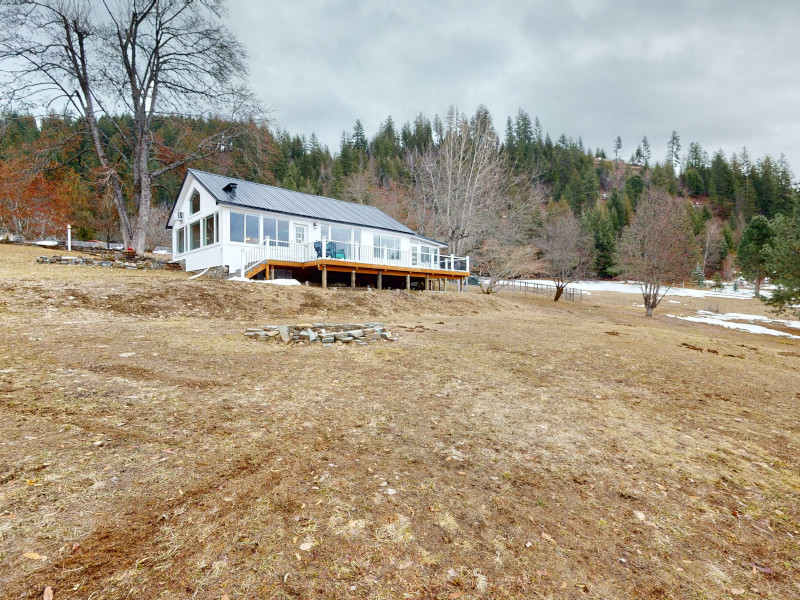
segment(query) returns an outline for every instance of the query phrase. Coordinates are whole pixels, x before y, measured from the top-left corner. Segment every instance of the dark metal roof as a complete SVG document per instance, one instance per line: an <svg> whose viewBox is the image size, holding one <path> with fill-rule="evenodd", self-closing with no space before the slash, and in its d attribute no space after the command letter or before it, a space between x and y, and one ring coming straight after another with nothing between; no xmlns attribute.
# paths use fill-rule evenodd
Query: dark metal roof
<svg viewBox="0 0 800 600"><path fill-rule="evenodd" d="M376 207L292 191L276 187L223 176L189 168L189 172L219 203L259 209L321 220L374 228L416 235L414 231L388 216ZM231 183L236 184L231 194L223 189Z"/></svg>

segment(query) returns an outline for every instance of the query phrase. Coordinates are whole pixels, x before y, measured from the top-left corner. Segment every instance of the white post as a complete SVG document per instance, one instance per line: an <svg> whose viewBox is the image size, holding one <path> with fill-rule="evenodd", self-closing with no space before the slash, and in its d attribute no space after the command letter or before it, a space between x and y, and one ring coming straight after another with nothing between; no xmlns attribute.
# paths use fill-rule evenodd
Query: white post
<svg viewBox="0 0 800 600"><path fill-rule="evenodd" d="M449 270L455 270L454 263L454 254L451 254L450 257L450 266Z"/></svg>
<svg viewBox="0 0 800 600"><path fill-rule="evenodd" d="M322 235L321 239L322 249L322 253L321 258L325 259L326 257L327 259L327 237Z"/></svg>
<svg viewBox="0 0 800 600"><path fill-rule="evenodd" d="M241 249L241 261L240 276L245 279L245 255L246 251L245 249Z"/></svg>
<svg viewBox="0 0 800 600"><path fill-rule="evenodd" d="M470 258L468 255L466 258L466 270L468 274L470 270Z"/></svg>
<svg viewBox="0 0 800 600"><path fill-rule="evenodd" d="M71 224L67 224L67 237L66 250L71 253Z"/></svg>

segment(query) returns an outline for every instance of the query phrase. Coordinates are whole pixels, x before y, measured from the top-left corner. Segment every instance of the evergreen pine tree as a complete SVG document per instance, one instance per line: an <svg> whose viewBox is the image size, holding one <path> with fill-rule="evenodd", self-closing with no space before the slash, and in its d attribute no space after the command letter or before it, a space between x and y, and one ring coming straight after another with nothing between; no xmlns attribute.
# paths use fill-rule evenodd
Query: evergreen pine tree
<svg viewBox="0 0 800 600"><path fill-rule="evenodd" d="M357 119L353 128L352 143L354 148L363 152L366 153L368 149L368 144L364 129L362 124L359 119Z"/></svg>
<svg viewBox="0 0 800 600"><path fill-rule="evenodd" d="M652 157L651 154L651 149L649 141L646 135L642 139L641 147L642 145L642 149L644 164L644 168L649 168L649 164Z"/></svg>
<svg viewBox="0 0 800 600"><path fill-rule="evenodd" d="M743 233L737 251L736 263L739 267L744 277L754 282L756 296L759 296L761 283L768 274L767 267L767 255L764 248L771 242L773 234L769 221L763 216L757 215L751 219Z"/></svg>

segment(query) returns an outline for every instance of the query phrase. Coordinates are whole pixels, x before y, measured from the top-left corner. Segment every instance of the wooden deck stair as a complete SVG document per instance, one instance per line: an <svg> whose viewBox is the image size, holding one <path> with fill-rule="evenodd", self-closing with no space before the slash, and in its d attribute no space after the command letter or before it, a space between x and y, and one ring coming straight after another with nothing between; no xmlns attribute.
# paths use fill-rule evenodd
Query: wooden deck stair
<svg viewBox="0 0 800 600"><path fill-rule="evenodd" d="M251 266L245 271L245 278L251 279L263 272L268 268L268 260L264 260Z"/></svg>

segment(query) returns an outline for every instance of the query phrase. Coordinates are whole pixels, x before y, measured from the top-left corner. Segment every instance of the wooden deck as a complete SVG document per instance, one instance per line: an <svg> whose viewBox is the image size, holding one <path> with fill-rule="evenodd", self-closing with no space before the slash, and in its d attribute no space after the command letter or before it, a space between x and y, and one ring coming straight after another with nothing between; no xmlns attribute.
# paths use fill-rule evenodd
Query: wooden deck
<svg viewBox="0 0 800 600"><path fill-rule="evenodd" d="M269 259L255 265L245 272L245 276L251 279L257 277L263 273L266 279L270 279L274 268L318 271L321 275L321 283L323 288L327 287L328 273L351 273L351 287L356 287L356 277L364 275L376 277L375 287L381 290L383 276L396 277L405 277L405 289L411 289L411 279L425 281L425 289L431 289L431 281L445 282L455 280L460 286L470 274L466 272L430 268L391 266L362 263L339 259L321 258L305 262L297 262L273 259Z"/></svg>

